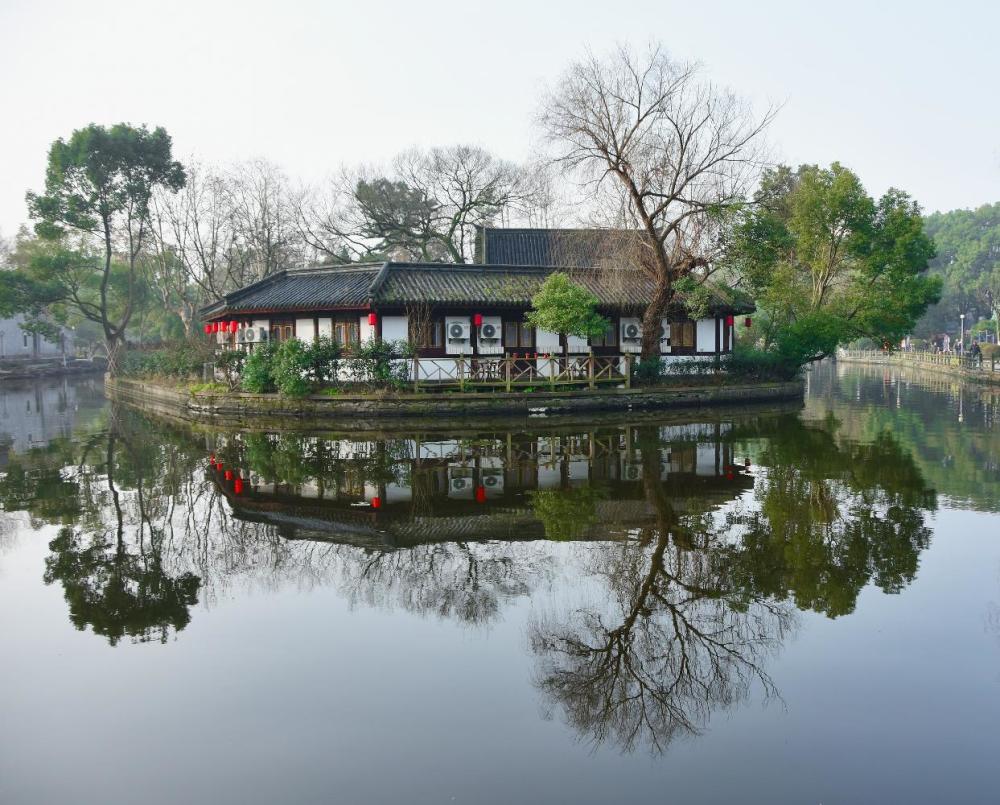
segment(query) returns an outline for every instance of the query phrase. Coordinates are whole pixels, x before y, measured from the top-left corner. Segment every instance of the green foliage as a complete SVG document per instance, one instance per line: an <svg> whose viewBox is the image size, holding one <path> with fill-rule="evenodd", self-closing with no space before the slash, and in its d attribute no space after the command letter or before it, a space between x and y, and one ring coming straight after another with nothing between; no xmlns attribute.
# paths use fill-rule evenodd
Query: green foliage
<svg viewBox="0 0 1000 805"><path fill-rule="evenodd" d="M307 395L311 389L308 374L310 364L309 349L302 341L292 338L280 343L272 355L271 372L276 388L284 394L294 397L301 397Z"/></svg>
<svg viewBox="0 0 1000 805"><path fill-rule="evenodd" d="M582 287L572 282L566 274L557 272L549 275L532 299L533 310L526 315L526 320L534 327L567 336L571 335L583 338L602 336L608 326L608 321L596 312L597 297Z"/></svg>
<svg viewBox="0 0 1000 805"><path fill-rule="evenodd" d="M684 306L689 318L696 320L712 317L712 292L703 283L699 283L692 276L686 276L681 278L674 283L674 288L679 297L684 300Z"/></svg>
<svg viewBox="0 0 1000 805"><path fill-rule="evenodd" d="M45 311L58 318L60 305L101 326L109 354L109 372L118 371L117 355L145 287L137 267L149 229L151 195L159 188L174 192L184 185L186 178L183 167L171 157L171 139L163 128L153 130L121 124L108 128L92 124L74 132L68 140L58 139L49 150L44 193L28 192L27 203L39 236L57 245L52 251L41 251L29 265L19 269L17 279L8 278L11 293L22 296L18 304L35 315ZM69 233L81 239L70 244ZM0 298L11 294L0 290Z"/></svg>
<svg viewBox="0 0 1000 805"><path fill-rule="evenodd" d="M409 366L405 360L413 356L411 347L405 342L371 340L355 346L349 355L344 355L342 348L337 342L327 338L321 338L310 345L294 339L257 345L242 365L242 388L251 393L270 393L278 391L290 396L303 396L321 387L341 383L341 375L347 378L346 382L384 388L397 388L407 383Z"/></svg>
<svg viewBox="0 0 1000 805"><path fill-rule="evenodd" d="M216 361L213 345L201 338L193 338L169 343L156 348L140 350L129 350L121 360L120 371L124 376L139 377L202 378L204 364Z"/></svg>
<svg viewBox="0 0 1000 805"><path fill-rule="evenodd" d="M582 538L597 520L596 503L602 496L596 488L588 486L568 489L532 491L530 495L535 516L542 522L547 540L566 541Z"/></svg>
<svg viewBox="0 0 1000 805"><path fill-rule="evenodd" d="M938 298L941 282L925 273L935 245L924 232L919 207L903 192L891 189L877 201L868 195L854 173L835 162L829 169L805 164L795 171L783 166L766 174L752 209L736 231L730 260L765 315L761 318L764 348L775 349L784 361L803 363L830 355L839 346L863 337L894 343L910 332L919 316Z"/></svg>
<svg viewBox="0 0 1000 805"><path fill-rule="evenodd" d="M1000 336L1000 202L973 210L956 210L944 213L934 213L925 219L925 230L934 240L937 253L931 264L931 271L942 279L943 287L940 302L929 309L916 330L919 335L928 336L947 332L956 337L960 329L959 315L965 312L967 325L984 321L995 334Z"/></svg>
<svg viewBox="0 0 1000 805"><path fill-rule="evenodd" d="M272 366L277 348L277 342L272 341L256 345L244 362L241 379L242 388L246 391L252 393L272 393L277 389Z"/></svg>
<svg viewBox="0 0 1000 805"><path fill-rule="evenodd" d="M369 340L355 347L348 364L350 375L355 381L378 387L400 388L407 383L409 367L405 359L411 359L414 351L407 341L391 341Z"/></svg>

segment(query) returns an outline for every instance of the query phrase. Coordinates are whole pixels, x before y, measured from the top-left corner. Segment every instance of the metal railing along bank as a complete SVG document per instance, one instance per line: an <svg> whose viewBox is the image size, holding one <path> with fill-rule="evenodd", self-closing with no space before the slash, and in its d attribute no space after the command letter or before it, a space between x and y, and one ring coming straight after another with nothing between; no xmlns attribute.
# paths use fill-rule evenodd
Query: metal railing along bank
<svg viewBox="0 0 1000 805"><path fill-rule="evenodd" d="M837 357L849 360L858 360L873 363L892 363L945 367L989 374L1000 373L1000 360L995 356L988 358L981 356L964 355L952 353L939 353L927 351L846 350L838 350Z"/></svg>

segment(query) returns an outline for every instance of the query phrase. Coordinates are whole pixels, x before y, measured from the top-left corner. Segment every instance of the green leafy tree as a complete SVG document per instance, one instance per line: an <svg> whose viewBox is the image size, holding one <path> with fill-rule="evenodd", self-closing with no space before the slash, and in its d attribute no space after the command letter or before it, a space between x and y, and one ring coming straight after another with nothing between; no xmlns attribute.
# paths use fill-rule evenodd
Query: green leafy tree
<svg viewBox="0 0 1000 805"><path fill-rule="evenodd" d="M549 275L532 299L533 309L525 317L531 326L560 334L563 339L564 355L568 357L568 345L567 336L576 336L581 338L598 337L606 331L609 322L596 312L597 297L584 288L572 282L566 274L556 272Z"/></svg>
<svg viewBox="0 0 1000 805"><path fill-rule="evenodd" d="M100 325L109 356L109 371L116 372L119 352L125 340L125 333L140 300L141 271L140 260L150 231L150 198L159 187L176 192L186 181L183 167L171 158L171 139L165 130L119 124L109 128L92 124L74 132L68 140L59 139L50 147L44 192L27 194L28 205L39 236L58 245L51 251L41 255L26 268L3 281L18 288L15 304L34 314L59 304ZM78 237L71 243L70 233Z"/></svg>
<svg viewBox="0 0 1000 805"><path fill-rule="evenodd" d="M929 215L925 220L926 231L935 241L937 255L931 262L931 271L941 277L943 286L940 302L929 309L916 330L919 335L926 336L946 331L955 334L959 329L959 315L965 313L968 326L979 318L991 319L993 330L1000 339L1000 202L970 210L957 210Z"/></svg>
<svg viewBox="0 0 1000 805"><path fill-rule="evenodd" d="M868 195L856 174L836 162L828 168L805 164L794 171L784 165L766 173L752 208L736 231L733 252L740 272L764 314L764 336L766 344L777 349L788 361L803 364L831 355L838 346L863 337L893 343L912 330L917 319L940 295L940 280L927 275L928 262L934 255L934 244L924 231L919 206L900 190L891 189L877 200Z"/></svg>

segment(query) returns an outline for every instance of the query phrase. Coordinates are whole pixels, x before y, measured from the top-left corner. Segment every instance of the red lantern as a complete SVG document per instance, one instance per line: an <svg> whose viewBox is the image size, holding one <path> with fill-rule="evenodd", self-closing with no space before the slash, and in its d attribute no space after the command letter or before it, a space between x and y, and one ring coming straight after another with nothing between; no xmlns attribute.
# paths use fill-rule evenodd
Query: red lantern
<svg viewBox="0 0 1000 805"><path fill-rule="evenodd" d="M221 462L217 462L215 466L215 467L217 471L222 471L224 464Z"/></svg>
<svg viewBox="0 0 1000 805"><path fill-rule="evenodd" d="M374 496L371 500L371 506L373 509L377 509L381 507L382 502L380 496Z"/></svg>
<svg viewBox="0 0 1000 805"><path fill-rule="evenodd" d="M752 320L749 316L745 318L745 327L749 329L752 325Z"/></svg>
<svg viewBox="0 0 1000 805"><path fill-rule="evenodd" d="M483 315L479 313L475 313L473 317L473 324L477 327L482 326L483 322Z"/></svg>
<svg viewBox="0 0 1000 805"><path fill-rule="evenodd" d="M236 333L238 329L239 325L236 320L229 321L229 331L232 333Z"/></svg>
<svg viewBox="0 0 1000 805"><path fill-rule="evenodd" d="M476 487L475 494L475 498L478 503L484 503L486 500L486 491L484 486L481 485Z"/></svg>
<svg viewBox="0 0 1000 805"><path fill-rule="evenodd" d="M210 455L210 463L214 464L216 460L215 454L214 453Z"/></svg>
<svg viewBox="0 0 1000 805"><path fill-rule="evenodd" d="M370 312L368 315L368 324L371 326L375 326L377 323L377 314L374 312Z"/></svg>
<svg viewBox="0 0 1000 805"><path fill-rule="evenodd" d="M734 316L732 315L727 315L725 320L726 326L733 326L734 324Z"/></svg>
<svg viewBox="0 0 1000 805"><path fill-rule="evenodd" d="M229 481L233 480L233 471L231 470L226 470L224 474L224 480Z"/></svg>
<svg viewBox="0 0 1000 805"><path fill-rule="evenodd" d="M204 332L209 335L212 331L211 324L207 322L204 326Z"/></svg>
<svg viewBox="0 0 1000 805"><path fill-rule="evenodd" d="M243 482L242 478L236 478L234 484L234 493L238 495L243 493Z"/></svg>

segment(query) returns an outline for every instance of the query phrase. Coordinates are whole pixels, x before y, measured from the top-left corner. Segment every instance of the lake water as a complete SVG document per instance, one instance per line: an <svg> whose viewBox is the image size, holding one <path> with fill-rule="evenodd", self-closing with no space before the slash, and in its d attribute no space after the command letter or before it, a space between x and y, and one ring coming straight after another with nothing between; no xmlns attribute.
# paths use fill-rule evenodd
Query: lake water
<svg viewBox="0 0 1000 805"><path fill-rule="evenodd" d="M994 803L1000 800L1000 393L926 376L842 364L813 370L804 407L492 425L467 422L419 433L235 433L158 421L106 403L97 380L0 387L0 801L4 803L602 803L632 801L691 803Z"/></svg>

